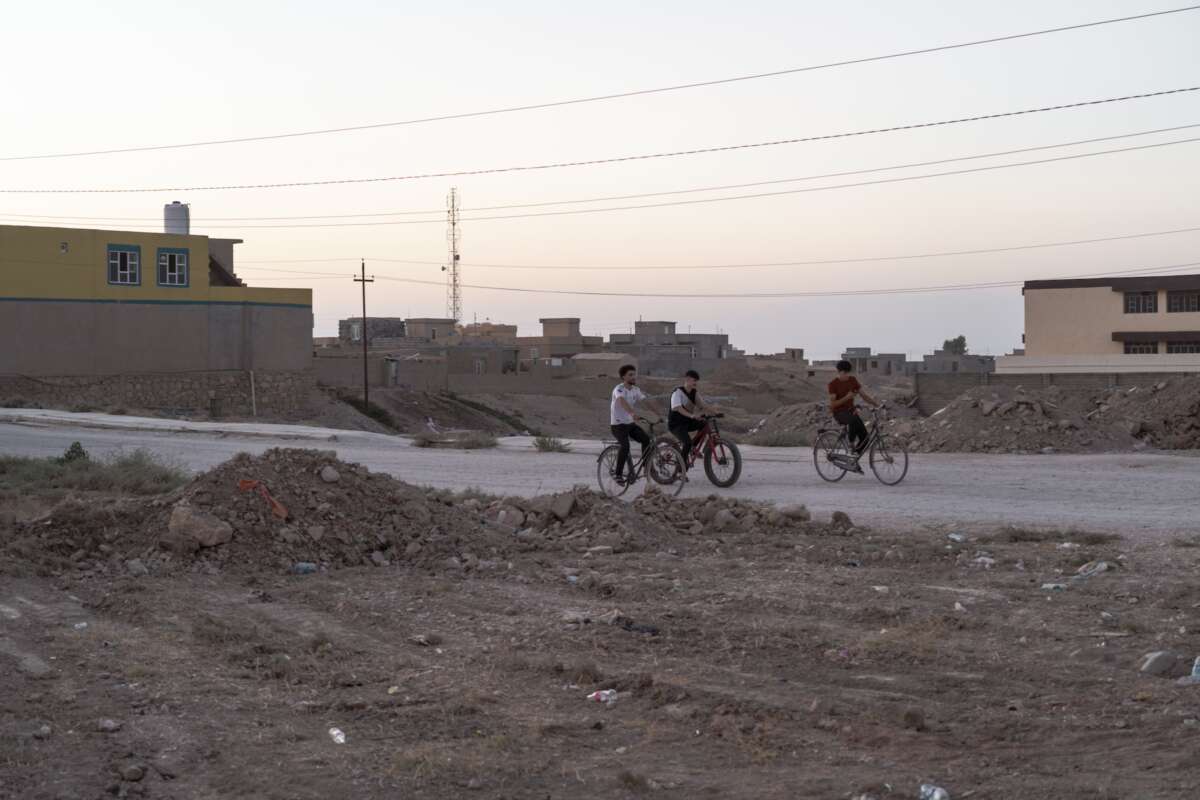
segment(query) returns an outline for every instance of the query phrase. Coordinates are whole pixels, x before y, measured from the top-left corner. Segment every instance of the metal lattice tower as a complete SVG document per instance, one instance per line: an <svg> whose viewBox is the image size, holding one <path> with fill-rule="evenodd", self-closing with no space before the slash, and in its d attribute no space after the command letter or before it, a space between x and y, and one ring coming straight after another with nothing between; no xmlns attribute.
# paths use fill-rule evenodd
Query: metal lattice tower
<svg viewBox="0 0 1200 800"><path fill-rule="evenodd" d="M459 265L460 261L459 246L460 239L458 198L456 188L452 188L447 198L447 213L448 223L447 236L448 254L446 311L447 317L459 322L462 318L462 302Z"/></svg>

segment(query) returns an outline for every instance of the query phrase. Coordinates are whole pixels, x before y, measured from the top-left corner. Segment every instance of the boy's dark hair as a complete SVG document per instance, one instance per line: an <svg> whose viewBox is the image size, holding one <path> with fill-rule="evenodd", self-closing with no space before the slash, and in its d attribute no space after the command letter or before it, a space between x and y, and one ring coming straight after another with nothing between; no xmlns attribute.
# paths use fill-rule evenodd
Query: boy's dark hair
<svg viewBox="0 0 1200 800"><path fill-rule="evenodd" d="M692 378L698 380L701 378L697 371L693 370L686 370L684 377L687 378Z"/></svg>
<svg viewBox="0 0 1200 800"><path fill-rule="evenodd" d="M635 365L629 364L624 364L619 369L619 377L624 378L628 372L637 370Z"/></svg>
<svg viewBox="0 0 1200 800"><path fill-rule="evenodd" d="M846 372L848 373L853 371L853 365L848 360L843 360L838 362L836 369L839 371Z"/></svg>

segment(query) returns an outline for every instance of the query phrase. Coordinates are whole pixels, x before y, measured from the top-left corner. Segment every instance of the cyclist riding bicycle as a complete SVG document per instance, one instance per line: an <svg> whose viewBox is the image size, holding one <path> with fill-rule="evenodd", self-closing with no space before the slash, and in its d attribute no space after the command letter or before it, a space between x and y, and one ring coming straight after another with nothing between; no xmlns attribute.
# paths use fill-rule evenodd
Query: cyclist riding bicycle
<svg viewBox="0 0 1200 800"><path fill-rule="evenodd" d="M705 427L702 416L713 411L698 394L697 387L700 375L694 370L689 370L685 373L683 385L675 389L671 395L668 425L670 432L678 438L681 444L684 462L686 466L694 441L694 435Z"/></svg>
<svg viewBox="0 0 1200 800"><path fill-rule="evenodd" d="M881 408L881 404L872 397L852 374L853 366L849 361L843 360L837 364L837 377L828 384L828 391L830 399L830 409L834 418L839 424L848 426L848 434L856 458L862 454L862 450L868 440L868 431L855 406L855 397L860 397L872 406ZM860 473L862 468L856 468Z"/></svg>
<svg viewBox="0 0 1200 800"><path fill-rule="evenodd" d="M637 385L637 368L627 363L619 368L620 383L613 389L610 407L610 428L619 445L614 478L620 484L634 481L633 461L630 455L630 440L638 441L641 446L643 460L647 455L651 442L647 433L636 423L635 418L638 414L634 406L646 399L646 395ZM628 465L628 478L624 476Z"/></svg>

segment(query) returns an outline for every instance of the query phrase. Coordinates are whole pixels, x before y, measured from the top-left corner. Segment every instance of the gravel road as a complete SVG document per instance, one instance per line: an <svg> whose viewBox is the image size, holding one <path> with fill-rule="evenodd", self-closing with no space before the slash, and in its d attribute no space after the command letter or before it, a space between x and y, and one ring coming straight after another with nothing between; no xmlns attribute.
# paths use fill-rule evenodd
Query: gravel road
<svg viewBox="0 0 1200 800"><path fill-rule="evenodd" d="M1132 454L1025 456L950 454L915 454L907 479L899 487L883 487L871 476L849 475L839 484L826 484L814 473L809 450L786 448L746 448L746 461L740 484L726 492L750 499L806 503L815 515L827 517L833 510L845 510L857 522L889 527L952 526L975 529L1002 524L1050 526L1122 533L1131 538L1154 539L1199 532L1200 459L1188 455ZM337 441L308 441L262 435L100 429L49 424L0 424L0 454L46 456L61 454L76 439L93 453L104 454L122 449L145 448L194 470L208 469L240 451L259 452L276 445L336 450L342 460L357 462L415 484L454 489L476 487L492 493L529 495L566 489L576 484L595 485L595 442L578 442L574 454L543 454L533 451L525 439L504 440L500 449L469 451L416 449L404 439L337 431ZM715 490L698 469L683 496L699 496Z"/></svg>

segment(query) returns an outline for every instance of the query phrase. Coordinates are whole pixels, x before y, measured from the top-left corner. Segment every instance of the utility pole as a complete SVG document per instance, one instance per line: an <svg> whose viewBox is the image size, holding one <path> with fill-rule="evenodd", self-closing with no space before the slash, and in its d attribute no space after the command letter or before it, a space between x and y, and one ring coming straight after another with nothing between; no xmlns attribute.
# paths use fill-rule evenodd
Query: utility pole
<svg viewBox="0 0 1200 800"><path fill-rule="evenodd" d="M447 273L447 293L446 310L447 316L457 322L461 320L462 314L462 303L459 268L460 255L458 251L460 236L458 221L459 208L456 188L452 188L447 198L447 209L448 227L447 234L448 256L448 266L443 268Z"/></svg>
<svg viewBox="0 0 1200 800"><path fill-rule="evenodd" d="M363 411L365 414L369 406L368 354L368 337L366 307L366 284L374 281L374 275L368 278L365 273L365 258L361 263L361 277L354 278L354 282L359 282L362 286L362 327L361 334L363 346L363 379L364 401Z"/></svg>

